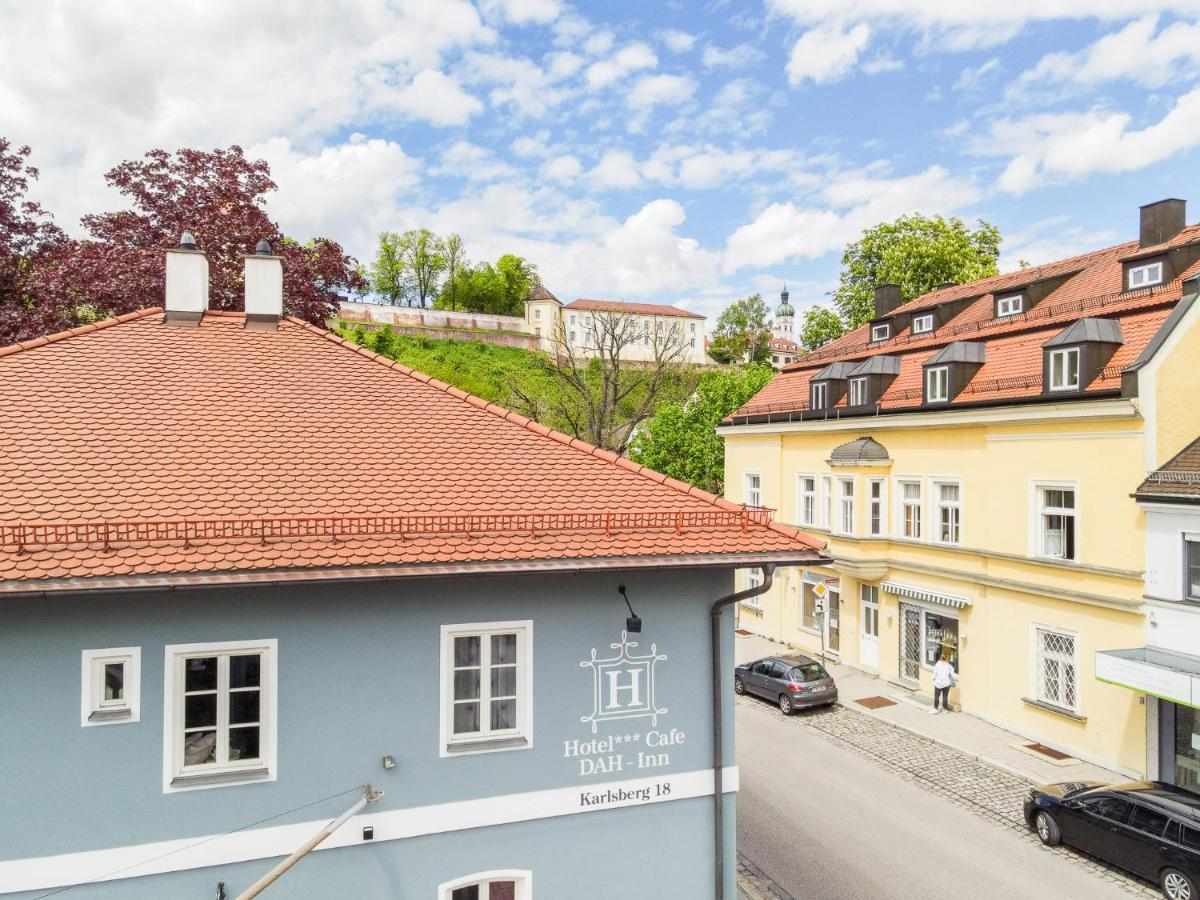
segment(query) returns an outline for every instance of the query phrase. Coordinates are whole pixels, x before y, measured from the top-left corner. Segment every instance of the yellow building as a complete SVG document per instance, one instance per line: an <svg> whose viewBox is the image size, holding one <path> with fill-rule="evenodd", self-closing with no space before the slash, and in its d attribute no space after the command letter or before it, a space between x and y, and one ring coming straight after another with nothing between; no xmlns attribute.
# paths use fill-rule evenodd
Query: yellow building
<svg viewBox="0 0 1200 900"><path fill-rule="evenodd" d="M874 320L790 366L720 428L726 444L726 493L729 499L778 509L777 518L828 538L834 569L781 571L772 590L741 610L742 627L871 671L918 693L931 694L931 666L944 652L960 672L951 705L1072 756L1138 775L1147 771L1144 698L1094 679L1095 652L1143 644L1144 517L1129 488L1182 449L1200 429L1200 226L1185 226L1183 201L1169 200L1143 207L1139 240L1064 261L963 285L950 285L903 304L896 286L878 287Z"/></svg>

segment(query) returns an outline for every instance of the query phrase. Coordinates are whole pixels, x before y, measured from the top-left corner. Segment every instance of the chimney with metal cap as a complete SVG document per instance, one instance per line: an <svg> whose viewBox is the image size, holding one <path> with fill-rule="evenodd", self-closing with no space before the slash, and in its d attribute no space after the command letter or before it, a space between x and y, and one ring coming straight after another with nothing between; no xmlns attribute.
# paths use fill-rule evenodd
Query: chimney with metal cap
<svg viewBox="0 0 1200 900"><path fill-rule="evenodd" d="M209 305L209 264L206 254L198 248L195 237L190 231L184 231L178 247L166 250L165 323L171 325L195 326L199 324Z"/></svg>
<svg viewBox="0 0 1200 900"><path fill-rule="evenodd" d="M1180 233L1186 226L1186 200L1171 198L1140 206L1139 246L1143 248L1168 242Z"/></svg>
<svg viewBox="0 0 1200 900"><path fill-rule="evenodd" d="M264 239L258 242L254 254L245 256L244 284L245 288L245 328L252 330L275 330L283 313L283 276L282 257L273 254L269 242Z"/></svg>
<svg viewBox="0 0 1200 900"><path fill-rule="evenodd" d="M875 318L881 318L886 316L903 303L900 284L880 284L874 287L874 306Z"/></svg>

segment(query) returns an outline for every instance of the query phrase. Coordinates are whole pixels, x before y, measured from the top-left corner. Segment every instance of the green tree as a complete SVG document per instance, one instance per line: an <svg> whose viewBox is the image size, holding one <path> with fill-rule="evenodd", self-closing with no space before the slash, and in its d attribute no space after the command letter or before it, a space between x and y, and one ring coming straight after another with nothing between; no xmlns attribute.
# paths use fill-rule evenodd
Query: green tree
<svg viewBox="0 0 1200 900"><path fill-rule="evenodd" d="M707 372L701 377L695 393L687 401L663 404L637 431L630 444L629 455L632 460L671 477L693 484L712 493L721 494L723 489L724 457L724 441L715 431L720 421L743 405L770 381L774 374L769 366L751 365L730 369Z"/></svg>
<svg viewBox="0 0 1200 900"><path fill-rule="evenodd" d="M843 335L846 331L845 325L839 315L834 311L825 307L815 306L806 311L801 326L799 336L799 343L808 350L813 350Z"/></svg>
<svg viewBox="0 0 1200 900"><path fill-rule="evenodd" d="M455 280L459 272L468 265L461 236L456 233L452 233L444 240L444 250L446 279L443 286L443 294L448 296L448 308L452 311L457 309Z"/></svg>
<svg viewBox="0 0 1200 900"><path fill-rule="evenodd" d="M379 237L375 260L363 272L367 277L371 290L392 305L398 305L407 298L409 289L406 269L399 251L399 235L393 232L382 232Z"/></svg>
<svg viewBox="0 0 1200 900"><path fill-rule="evenodd" d="M446 263L444 242L427 228L399 232L381 232L376 258L370 268L372 289L395 306L403 300L410 306L426 307L437 294Z"/></svg>
<svg viewBox="0 0 1200 900"><path fill-rule="evenodd" d="M448 277L435 304L438 309L458 309L489 314L523 316L524 302L533 286L539 279L536 266L522 258L511 254L505 254L493 265L486 262L473 266L463 267L452 277Z"/></svg>
<svg viewBox="0 0 1200 900"><path fill-rule="evenodd" d="M737 362L766 363L770 355L770 333L767 327L767 307L760 294L755 294L734 302L720 313L712 340L710 355L719 362Z"/></svg>
<svg viewBox="0 0 1200 900"><path fill-rule="evenodd" d="M384 356L393 357L395 346L395 336L390 325L384 325L382 329L375 333L371 348L377 353Z"/></svg>
<svg viewBox="0 0 1200 900"><path fill-rule="evenodd" d="M891 282L900 285L903 301L909 301L947 282L961 283L996 275L1001 236L998 228L980 219L973 231L958 218L930 217L914 214L867 229L859 240L847 246L843 255L840 283L833 296L835 305L849 331L874 318L874 286Z"/></svg>
<svg viewBox="0 0 1200 900"><path fill-rule="evenodd" d="M524 316L524 304L532 289L540 281L537 266L520 257L512 254L505 254L497 260L496 269L505 281L504 300L504 311L500 314Z"/></svg>

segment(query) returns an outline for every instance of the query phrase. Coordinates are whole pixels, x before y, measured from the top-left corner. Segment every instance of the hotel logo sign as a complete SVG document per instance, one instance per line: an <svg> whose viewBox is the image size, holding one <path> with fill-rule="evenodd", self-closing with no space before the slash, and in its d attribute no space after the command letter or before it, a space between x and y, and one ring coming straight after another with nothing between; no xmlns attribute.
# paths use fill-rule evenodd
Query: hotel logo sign
<svg viewBox="0 0 1200 900"><path fill-rule="evenodd" d="M650 718L652 727L658 725L658 716L667 713L667 709L658 706L655 699L655 667L658 662L667 660L667 655L657 653L656 644L651 643L649 655L637 655L631 652L639 647L638 643L629 641L626 632L622 632L620 642L610 644L610 649L617 651L616 655L606 658L598 658L596 648L591 649L591 658L580 663L582 668L591 668L593 672L593 711L588 715L581 717L581 723L590 724L593 735L597 732L598 723L606 721L642 718Z"/></svg>

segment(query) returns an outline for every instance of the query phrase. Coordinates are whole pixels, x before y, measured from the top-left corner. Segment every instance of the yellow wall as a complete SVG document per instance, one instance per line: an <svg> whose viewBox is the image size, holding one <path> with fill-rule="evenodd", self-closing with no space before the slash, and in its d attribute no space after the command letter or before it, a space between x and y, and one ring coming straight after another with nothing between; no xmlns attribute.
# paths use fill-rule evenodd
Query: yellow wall
<svg viewBox="0 0 1200 900"><path fill-rule="evenodd" d="M1164 357L1155 375L1155 418L1157 426L1156 458L1149 464L1154 467L1161 465L1200 436L1200 327L1189 328L1186 319L1177 325L1178 338L1164 349ZM1191 318L1200 312L1199 299L1186 318Z"/></svg>

